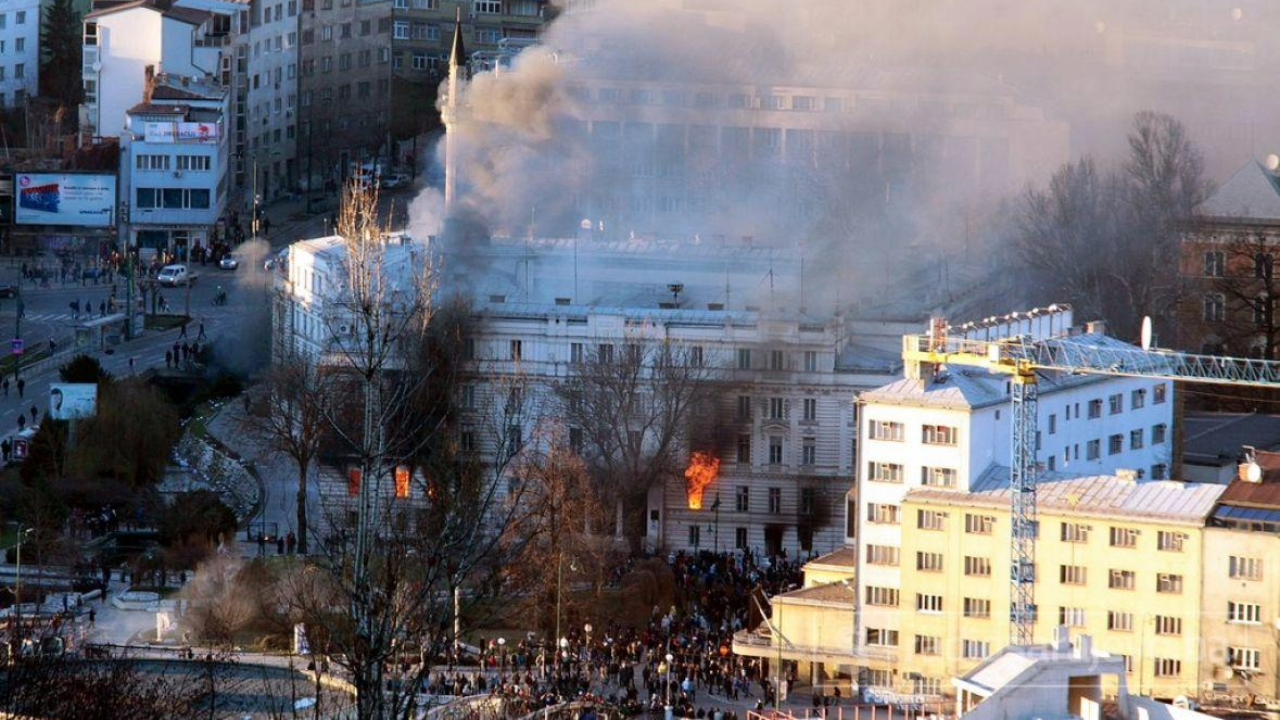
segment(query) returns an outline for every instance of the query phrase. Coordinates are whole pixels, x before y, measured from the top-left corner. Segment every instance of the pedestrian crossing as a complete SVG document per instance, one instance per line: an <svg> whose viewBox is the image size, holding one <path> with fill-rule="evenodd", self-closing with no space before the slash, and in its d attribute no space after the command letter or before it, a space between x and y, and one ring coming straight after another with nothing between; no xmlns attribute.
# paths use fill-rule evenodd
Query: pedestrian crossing
<svg viewBox="0 0 1280 720"><path fill-rule="evenodd" d="M69 312L59 313L45 313L25 312L21 320L28 322L54 323L63 322L78 322L99 317L96 315L90 316L83 313L77 316Z"/></svg>

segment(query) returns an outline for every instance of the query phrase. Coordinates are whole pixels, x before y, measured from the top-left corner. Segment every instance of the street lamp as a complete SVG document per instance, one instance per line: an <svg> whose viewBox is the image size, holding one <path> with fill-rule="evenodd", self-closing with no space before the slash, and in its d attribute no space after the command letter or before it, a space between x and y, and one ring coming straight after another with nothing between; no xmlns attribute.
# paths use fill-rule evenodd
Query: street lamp
<svg viewBox="0 0 1280 720"><path fill-rule="evenodd" d="M673 717L673 710L670 699L671 693L671 673L674 657L670 652L665 655L666 675L666 691L665 714L666 719L669 720Z"/></svg>
<svg viewBox="0 0 1280 720"><path fill-rule="evenodd" d="M568 659L567 652L569 642L567 638L561 637L559 640L560 653L559 653L561 665L567 664Z"/></svg>
<svg viewBox="0 0 1280 720"><path fill-rule="evenodd" d="M22 546L26 538L33 532L33 528L23 528L19 526L16 538L16 564L14 598L14 611L16 619L17 637L18 642L17 649L21 652L22 633L21 612L21 554Z"/></svg>
<svg viewBox="0 0 1280 720"><path fill-rule="evenodd" d="M500 669L499 678L501 682L505 677L505 646L506 642L505 637L499 637L497 641L499 646L500 654Z"/></svg>

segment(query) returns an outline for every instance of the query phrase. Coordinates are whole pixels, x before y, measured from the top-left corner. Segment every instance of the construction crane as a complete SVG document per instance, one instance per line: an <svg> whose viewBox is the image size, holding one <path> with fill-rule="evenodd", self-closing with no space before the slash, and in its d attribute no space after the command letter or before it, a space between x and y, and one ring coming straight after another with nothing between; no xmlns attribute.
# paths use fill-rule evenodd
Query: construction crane
<svg viewBox="0 0 1280 720"><path fill-rule="evenodd" d="M1247 387L1280 387L1280 361L1191 354L1151 347L1150 319L1144 320L1142 348L1092 335L1069 335L1064 327L1058 334L1039 338L1025 332L991 339L949 336L950 327L943 321L934 321L929 334L904 336L903 359L924 378L939 365L971 366L1011 377L1012 427L1010 478L1011 496L1011 546L1010 593L1011 645L1031 645L1036 617L1035 594L1035 551L1037 506L1036 493L1038 467L1035 442L1038 417L1038 375L1043 372L1170 380ZM1015 314L1003 319L1011 329L1049 312L1070 311L1066 306L1055 306L1048 311Z"/></svg>

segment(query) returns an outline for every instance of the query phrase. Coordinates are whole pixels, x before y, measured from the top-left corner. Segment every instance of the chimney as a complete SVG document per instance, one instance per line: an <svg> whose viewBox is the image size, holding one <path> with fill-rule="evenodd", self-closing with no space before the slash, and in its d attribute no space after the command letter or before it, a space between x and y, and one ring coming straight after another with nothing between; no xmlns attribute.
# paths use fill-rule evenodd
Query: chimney
<svg viewBox="0 0 1280 720"><path fill-rule="evenodd" d="M1085 660L1092 658L1093 653L1092 648L1092 639L1090 635L1084 634L1078 638L1075 648L1075 658Z"/></svg>
<svg viewBox="0 0 1280 720"><path fill-rule="evenodd" d="M1091 334L1106 335L1107 331L1107 326L1105 320L1097 320L1086 323L1086 333Z"/></svg>

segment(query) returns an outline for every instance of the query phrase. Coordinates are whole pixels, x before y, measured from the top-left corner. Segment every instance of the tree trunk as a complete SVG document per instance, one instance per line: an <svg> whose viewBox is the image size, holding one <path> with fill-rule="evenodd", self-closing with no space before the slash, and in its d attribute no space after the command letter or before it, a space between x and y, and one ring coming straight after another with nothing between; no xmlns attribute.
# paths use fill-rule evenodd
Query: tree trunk
<svg viewBox="0 0 1280 720"><path fill-rule="evenodd" d="M624 520L625 516L624 501L620 496L616 501L615 508L615 537L619 539L623 538L625 526Z"/></svg>
<svg viewBox="0 0 1280 720"><path fill-rule="evenodd" d="M298 484L296 516L297 524L297 548L298 554L303 555L307 554L307 540L308 536L307 509L309 463L299 463L299 480Z"/></svg>

